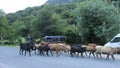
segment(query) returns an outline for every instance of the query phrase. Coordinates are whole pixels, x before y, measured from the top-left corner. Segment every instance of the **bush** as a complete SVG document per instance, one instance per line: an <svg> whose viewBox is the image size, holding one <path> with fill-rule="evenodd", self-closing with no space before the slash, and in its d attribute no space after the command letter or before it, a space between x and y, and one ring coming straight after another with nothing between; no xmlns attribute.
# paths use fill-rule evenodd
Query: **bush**
<svg viewBox="0 0 120 68"><path fill-rule="evenodd" d="M3 44L6 45L17 44L17 41L5 40L3 40Z"/></svg>
<svg viewBox="0 0 120 68"><path fill-rule="evenodd" d="M41 39L36 39L36 43L39 43L37 44L41 43Z"/></svg>

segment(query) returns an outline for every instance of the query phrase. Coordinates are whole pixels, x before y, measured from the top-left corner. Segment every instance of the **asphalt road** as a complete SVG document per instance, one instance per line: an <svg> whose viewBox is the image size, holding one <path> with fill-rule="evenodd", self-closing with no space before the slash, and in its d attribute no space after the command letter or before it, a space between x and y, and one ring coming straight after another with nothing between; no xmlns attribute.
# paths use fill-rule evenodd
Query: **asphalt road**
<svg viewBox="0 0 120 68"><path fill-rule="evenodd" d="M94 57L90 57L90 58L87 56L86 56L83 58L79 56L80 57L71 57L65 54L62 54L62 55L58 57L54 56L45 56L35 55L32 51L32 56L30 57L27 53L27 56L25 56L19 55L19 47L14 47L0 46L0 68L120 68L120 55L115 55L115 59L116 58L114 62L112 59L108 60L105 59L105 57L102 59L95 59Z"/></svg>

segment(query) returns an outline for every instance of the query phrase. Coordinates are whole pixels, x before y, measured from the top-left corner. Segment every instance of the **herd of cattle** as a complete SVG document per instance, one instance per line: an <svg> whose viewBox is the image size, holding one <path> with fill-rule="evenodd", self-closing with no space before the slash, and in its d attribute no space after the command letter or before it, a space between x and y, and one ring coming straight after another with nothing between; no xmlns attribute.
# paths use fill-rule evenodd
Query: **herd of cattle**
<svg viewBox="0 0 120 68"><path fill-rule="evenodd" d="M115 48L111 47L98 45L93 43L89 43L86 45L78 44L74 44L70 45L62 43L50 43L42 41L40 44L36 44L35 41L31 40L31 41L23 43L20 43L20 52L19 50L20 55L23 55L23 52L26 57L26 52L28 52L31 57L31 51L34 50L35 52L35 54L44 55L42 56L47 55L47 56L51 55L56 54L56 56L62 55L60 54L63 53L63 52L71 56L71 57L78 56L79 56L80 53L82 58L83 57L84 57L83 53L85 53L87 55L86 51L87 52L89 53L89 58L91 55L91 54L96 58L102 58L102 54L106 54L107 55L106 59L109 59L109 56L111 56L113 60L115 59L114 54L118 52L119 50L120 52L120 47Z"/></svg>

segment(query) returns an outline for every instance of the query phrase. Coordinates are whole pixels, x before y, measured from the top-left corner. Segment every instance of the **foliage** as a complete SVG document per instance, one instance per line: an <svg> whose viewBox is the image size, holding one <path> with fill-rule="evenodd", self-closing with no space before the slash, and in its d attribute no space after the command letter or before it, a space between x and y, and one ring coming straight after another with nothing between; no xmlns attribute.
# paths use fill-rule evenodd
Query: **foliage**
<svg viewBox="0 0 120 68"><path fill-rule="evenodd" d="M106 1L98 0L91 0L87 1L84 1L77 4L77 8L74 11L75 14L77 18L79 30L80 33L83 38L82 38L84 42L93 42L101 44L105 43L109 39L118 33L120 28L120 15L118 11L118 8L117 8L113 5L108 4Z"/></svg>
<svg viewBox="0 0 120 68"><path fill-rule="evenodd" d="M75 17L70 11L72 11L75 7L75 5L73 4L67 4L63 6L59 5L61 6L48 5L44 5L43 8L38 11L37 11L35 15L37 15L31 23L33 28L32 32L34 31L33 37L34 36L35 38L36 36L38 37L42 37L48 35L64 35L67 33L64 33L66 28L70 25L70 26L74 24L76 24ZM72 41L71 43L73 43Z"/></svg>
<svg viewBox="0 0 120 68"><path fill-rule="evenodd" d="M65 28L64 29L64 35L67 36L67 42L70 43L80 43L80 38L78 28L74 25L70 25Z"/></svg>
<svg viewBox="0 0 120 68"><path fill-rule="evenodd" d="M7 20L5 16L5 14L1 9L0 11L0 39L2 37L3 38L7 37L8 24Z"/></svg>
<svg viewBox="0 0 120 68"><path fill-rule="evenodd" d="M22 36L24 32L22 32L25 28L25 27L24 23L20 21L17 21L13 23L10 27L11 31L10 34L10 38L8 39L17 39L21 36Z"/></svg>

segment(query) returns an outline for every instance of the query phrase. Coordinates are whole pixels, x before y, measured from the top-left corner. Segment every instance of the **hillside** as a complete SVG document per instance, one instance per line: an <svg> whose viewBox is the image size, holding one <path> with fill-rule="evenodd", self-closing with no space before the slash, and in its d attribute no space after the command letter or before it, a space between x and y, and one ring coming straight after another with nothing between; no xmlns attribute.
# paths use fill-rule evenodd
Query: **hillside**
<svg viewBox="0 0 120 68"><path fill-rule="evenodd" d="M45 4L41 6L29 7L24 10L20 10L14 13L10 13L6 15L7 18L9 23L12 23L16 21L16 18L18 20L22 20L23 17L27 17L28 16L33 15L38 11L45 5L48 4L59 5L68 4L76 1L78 0L48 0Z"/></svg>

